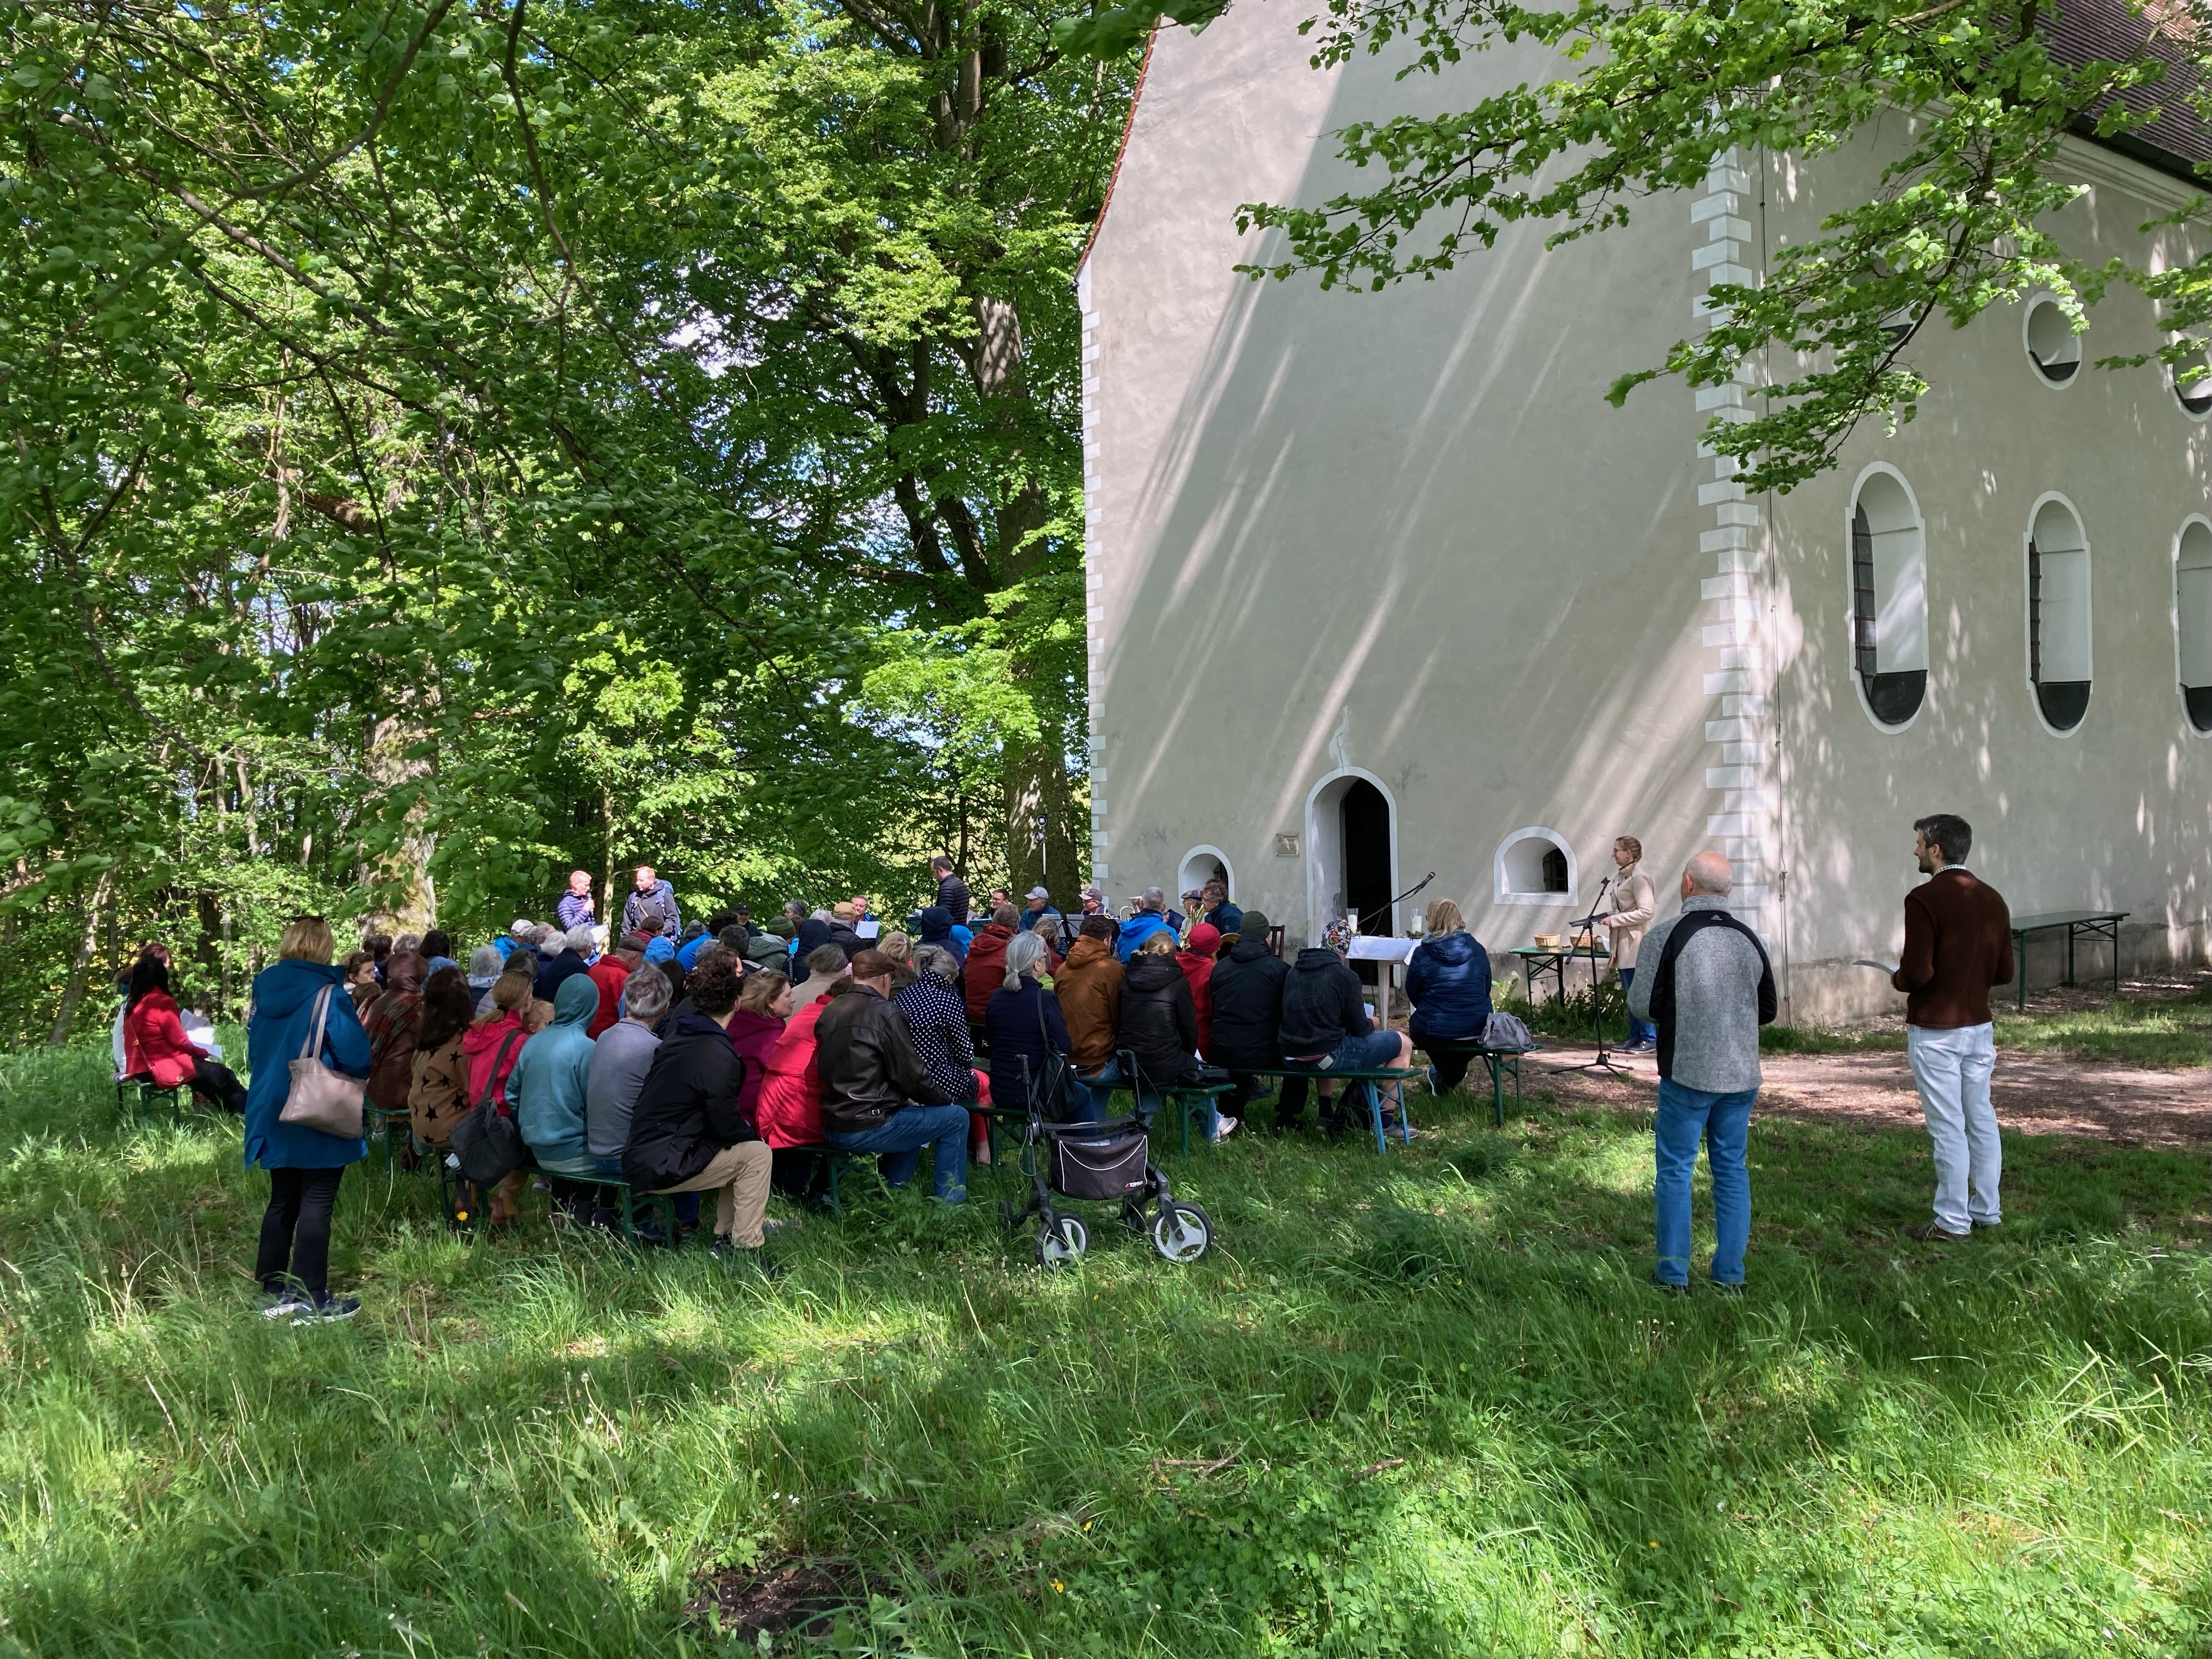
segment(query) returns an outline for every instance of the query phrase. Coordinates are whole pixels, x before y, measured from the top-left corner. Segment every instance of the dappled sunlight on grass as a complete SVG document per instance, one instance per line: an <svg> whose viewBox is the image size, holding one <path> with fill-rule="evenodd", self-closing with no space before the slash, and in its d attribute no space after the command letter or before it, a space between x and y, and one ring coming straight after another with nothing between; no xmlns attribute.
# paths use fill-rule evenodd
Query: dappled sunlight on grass
<svg viewBox="0 0 2212 1659"><path fill-rule="evenodd" d="M258 1320L246 1275L264 1188L239 1168L234 1123L121 1129L89 1060L70 1073L40 1055L28 1064L57 1093L30 1099L0 1061L0 1108L21 1138L0 1164L0 1553L8 1644L33 1651L608 1651L757 1649L684 1620L697 1574L804 1553L862 1562L878 1597L846 1616L853 1645L949 1653L1656 1653L1693 1649L2197 1652L2212 1638L2212 1478L2197 1449L2212 1431L2212 1186L2203 1155L2011 1138L2004 1235L1944 1254L1900 1237L1927 1206L1925 1139L1865 1127L1754 1120L1752 1293L1667 1300L1650 1291L1649 1120L1531 1097L1528 1115L1492 1133L1486 1097L1425 1102L1410 1152L1257 1137L1168 1164L1220 1225L1220 1249L1194 1268L1170 1268L1097 1206L1085 1263L1048 1278L996 1228L994 1176L979 1170L964 1213L876 1192L777 1241L791 1273L773 1285L728 1276L702 1252L638 1254L527 1219L514 1235L470 1243L446 1233L429 1179L356 1170L342 1190L333 1272L366 1305L350 1326L297 1332Z"/></svg>

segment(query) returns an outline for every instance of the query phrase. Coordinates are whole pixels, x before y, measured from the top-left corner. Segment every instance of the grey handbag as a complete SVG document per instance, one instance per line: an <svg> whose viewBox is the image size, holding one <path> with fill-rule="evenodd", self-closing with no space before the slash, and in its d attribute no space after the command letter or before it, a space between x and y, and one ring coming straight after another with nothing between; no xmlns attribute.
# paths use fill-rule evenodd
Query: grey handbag
<svg viewBox="0 0 2212 1659"><path fill-rule="evenodd" d="M343 1139L358 1139L365 1133L364 1082L342 1075L324 1063L320 1055L334 986L325 986L318 996L312 1030L299 1055L289 1061L289 1088L278 1121L307 1127Z"/></svg>

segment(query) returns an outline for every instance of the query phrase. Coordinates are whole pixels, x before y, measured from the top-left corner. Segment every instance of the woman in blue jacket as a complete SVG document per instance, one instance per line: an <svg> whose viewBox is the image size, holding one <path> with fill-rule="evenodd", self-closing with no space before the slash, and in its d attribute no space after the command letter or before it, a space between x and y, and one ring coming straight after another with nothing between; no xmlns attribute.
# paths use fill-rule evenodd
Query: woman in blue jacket
<svg viewBox="0 0 2212 1659"><path fill-rule="evenodd" d="M331 1218L343 1169L367 1156L362 1136L341 1137L279 1120L290 1088L290 1061L300 1057L312 1034L319 992L331 987L320 1058L337 1073L365 1079L370 1070L370 1042L343 988L344 970L331 963L334 943L330 926L320 917L304 916L289 922L280 942L279 958L254 980L248 1035L250 1079L245 1115L244 1157L246 1167L269 1170L272 1193L262 1224L256 1274L263 1288L263 1316L301 1324L349 1318L360 1309L357 1298L330 1297L326 1285Z"/></svg>
<svg viewBox="0 0 2212 1659"><path fill-rule="evenodd" d="M1480 1042L1492 1009L1492 968L1485 948L1467 931L1458 906L1448 898L1433 902L1426 913L1423 940L1413 952L1407 972L1406 992L1414 1009L1407 1027L1415 1045L1431 1055L1425 1076L1431 1094L1443 1094L1459 1087L1472 1059L1468 1054L1437 1053L1430 1042L1460 1044Z"/></svg>

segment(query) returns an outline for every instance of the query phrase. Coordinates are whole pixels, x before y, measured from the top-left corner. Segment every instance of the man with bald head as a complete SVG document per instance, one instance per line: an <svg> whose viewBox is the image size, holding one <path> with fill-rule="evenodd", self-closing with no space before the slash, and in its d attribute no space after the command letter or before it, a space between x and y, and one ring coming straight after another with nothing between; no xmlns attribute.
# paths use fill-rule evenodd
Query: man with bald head
<svg viewBox="0 0 2212 1659"><path fill-rule="evenodd" d="M1750 1193L1745 1156L1748 1122L1761 1079L1758 1028L1775 1019L1778 999L1764 943L1727 906L1733 878L1728 859L1707 851L1690 859L1680 882L1680 913L1653 927L1642 941L1628 1002L1632 1014L1657 1025L1660 1087L1655 1128L1657 1263L1653 1282L1669 1291L1686 1289L1691 1255L1692 1181L1699 1142L1705 1143L1711 1166L1717 1240L1710 1273L1717 1288L1741 1289L1750 1224Z"/></svg>

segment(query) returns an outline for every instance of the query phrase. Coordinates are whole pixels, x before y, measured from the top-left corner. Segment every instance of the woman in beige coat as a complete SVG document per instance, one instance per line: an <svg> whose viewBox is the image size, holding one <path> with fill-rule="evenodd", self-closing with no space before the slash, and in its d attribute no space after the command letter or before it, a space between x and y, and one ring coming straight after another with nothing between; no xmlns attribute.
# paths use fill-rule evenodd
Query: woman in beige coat
<svg viewBox="0 0 2212 1659"><path fill-rule="evenodd" d="M1625 994L1632 983L1638 957L1638 948L1656 913L1656 890L1652 881L1640 872L1641 844L1636 837L1623 835L1613 842L1613 857L1619 870L1611 890L1616 908L1601 920L1610 931L1610 953ZM1631 1017L1626 1052L1649 1052L1657 1048L1656 1026Z"/></svg>

